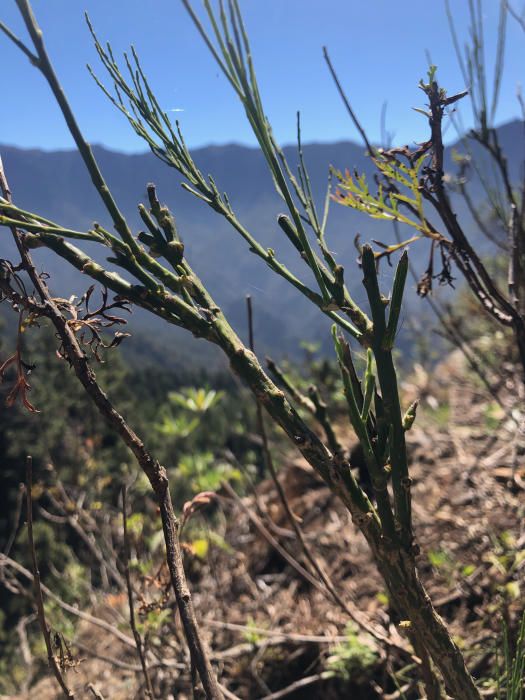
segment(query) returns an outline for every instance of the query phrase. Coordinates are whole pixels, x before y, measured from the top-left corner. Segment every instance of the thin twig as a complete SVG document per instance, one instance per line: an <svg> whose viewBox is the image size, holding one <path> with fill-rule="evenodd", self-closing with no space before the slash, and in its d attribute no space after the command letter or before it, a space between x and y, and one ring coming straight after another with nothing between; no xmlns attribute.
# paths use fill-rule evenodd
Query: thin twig
<svg viewBox="0 0 525 700"><path fill-rule="evenodd" d="M104 697L98 689L91 683L87 684L87 688L93 695L97 700L105 700Z"/></svg>
<svg viewBox="0 0 525 700"><path fill-rule="evenodd" d="M25 491L24 484L20 482L17 494L15 513L13 527L8 540L4 549L4 555L9 556L10 552L20 528L21 521L22 507Z"/></svg>
<svg viewBox="0 0 525 700"><path fill-rule="evenodd" d="M358 130L365 145L369 155L373 156L374 150L363 127L357 117L345 93L339 80L330 58L326 47L323 47L323 54L328 67L337 89L342 100L354 125Z"/></svg>
<svg viewBox="0 0 525 700"><path fill-rule="evenodd" d="M519 25L524 32L525 30L525 18L522 11L521 16L512 5L508 2L507 3L507 9L510 14L516 21Z"/></svg>
<svg viewBox="0 0 525 700"><path fill-rule="evenodd" d="M504 407L500 398L488 379L484 366L487 364L486 358L482 357L479 362L476 357L474 350L468 343L459 326L447 318L446 313L440 306L439 301L428 294L424 297L443 328L446 339L453 345L458 348L465 358L471 368L480 379L491 396L503 409ZM409 273L417 286L419 278L412 264L409 259ZM400 241L401 237L397 223L393 223L395 238Z"/></svg>
<svg viewBox="0 0 525 700"><path fill-rule="evenodd" d="M237 502L239 506L245 513L259 532L267 541L285 560L294 569L314 587L323 592L323 585L305 569L273 536L254 512L250 510L227 481L223 481L221 486L227 492L231 499Z"/></svg>
<svg viewBox="0 0 525 700"><path fill-rule="evenodd" d="M336 436L327 413L327 407L320 395L317 387L312 384L308 389L308 396L304 395L283 372L273 359L267 356L266 361L267 368L278 384L284 387L289 394L315 418L323 429L326 436L328 446L335 456L343 454L343 449Z"/></svg>
<svg viewBox="0 0 525 700"><path fill-rule="evenodd" d="M75 647L83 652L92 658L97 659L117 668L135 673L142 673L142 668L140 664L127 662L109 655L105 652L98 652L90 646L79 641L75 641ZM180 663L180 670L184 670L187 666Z"/></svg>
<svg viewBox="0 0 525 700"><path fill-rule="evenodd" d="M143 442L117 410L98 383L95 375L72 329L58 307L42 277L37 272L24 242L24 237L12 226L12 233L22 259L23 268L28 274L46 309L46 314L53 324L62 343L63 350L78 379L108 425L113 428L133 454L150 482L159 505L166 549L166 556L172 584L190 652L195 661L208 700L222 700L222 693L218 688L216 678L208 658L208 654L202 641L196 618L191 594L186 579L178 534L179 522L174 513L166 469L149 453ZM0 185L4 198L11 202L11 194L0 157Z"/></svg>
<svg viewBox="0 0 525 700"><path fill-rule="evenodd" d="M94 625L115 636L121 642L133 648L135 645L134 640L104 620L83 611L65 602L43 584L41 582L40 586L45 595L50 598L60 607L64 610L84 621ZM4 567L8 567L20 574L30 581L34 579L33 574L27 569L9 557L0 553L0 568Z"/></svg>
<svg viewBox="0 0 525 700"><path fill-rule="evenodd" d="M146 695L150 698L155 698L145 656L144 651L144 643L136 625L135 616L133 594L129 565L130 557L130 544L127 525L127 488L125 484L122 487L122 509L125 562L124 568L127 591L130 620L130 625L135 641L137 651L146 685Z"/></svg>
<svg viewBox="0 0 525 700"><path fill-rule="evenodd" d="M72 513L66 506L71 500L67 492L59 478L57 477L56 486L62 497L62 502L49 490L47 496L53 505L64 515L60 516L55 516L41 508L45 518L52 520L58 517L63 522L67 523L84 542L93 556L97 561L101 569L102 579L106 588L109 586L108 575L108 571L116 584L121 588L125 586L125 581L118 570L116 564L106 558L93 533L88 533L81 523L80 515L85 515L84 511L78 508Z"/></svg>
<svg viewBox="0 0 525 700"><path fill-rule="evenodd" d="M241 700L241 699L222 684L218 684L225 697L229 699L230 700Z"/></svg>
<svg viewBox="0 0 525 700"><path fill-rule="evenodd" d="M423 188L422 194L435 208L455 244L450 250L451 255L472 290L483 306L500 324L511 326L514 331L523 372L525 373L525 320L515 308L509 298L503 294L469 241L453 210L449 196L445 188L444 175L444 147L442 135L442 121L445 107L451 98L445 99L436 81L423 86L429 102L429 122L431 134L432 159L428 177L431 187ZM497 166L505 186L506 197L509 205L516 204L506 160L502 152L494 129L488 129L482 125L480 131L474 131L470 134L489 152Z"/></svg>
<svg viewBox="0 0 525 700"><path fill-rule="evenodd" d="M73 693L68 687L53 651L50 629L46 621L41 583L33 534L32 501L32 457L28 456L26 460L26 482L27 516L28 537L31 555L33 572L33 582L39 623L45 643L47 652L48 663L65 697L71 699L75 697Z"/></svg>
<svg viewBox="0 0 525 700"><path fill-rule="evenodd" d="M341 643L347 640L347 636L337 635L332 636L289 633L277 630L266 629L261 627L257 627L249 626L217 620L207 619L207 624L213 627L235 631L244 634L251 632L255 634L270 637L274 637L287 642L323 644L332 644Z"/></svg>
<svg viewBox="0 0 525 700"><path fill-rule="evenodd" d="M321 581L329 595L344 612L357 624L375 637L385 643L386 637L372 628L369 624L365 622L347 605L338 592L329 576L310 548L295 515L292 510L285 492L278 478L269 446L261 404L257 400L256 405L258 430L262 440L265 463L277 491L280 500L285 510L288 519L294 531L308 562ZM255 351L254 336L253 311L251 296L246 295L250 350Z"/></svg>
<svg viewBox="0 0 525 700"><path fill-rule="evenodd" d="M253 524L264 538L287 562L290 566L294 569L313 586L326 596L327 592L324 586L314 577L291 555L281 545L273 536L264 525L255 513L249 509L228 482L223 482L222 487L246 514ZM374 638L392 648L396 648L405 654L409 653L405 647L401 644L396 642L372 626L353 610L346 614Z"/></svg>
<svg viewBox="0 0 525 700"><path fill-rule="evenodd" d="M329 672L323 672L314 675L308 676L296 681L279 691L274 692L261 698L260 700L278 700L305 687L324 680L328 680L331 676Z"/></svg>

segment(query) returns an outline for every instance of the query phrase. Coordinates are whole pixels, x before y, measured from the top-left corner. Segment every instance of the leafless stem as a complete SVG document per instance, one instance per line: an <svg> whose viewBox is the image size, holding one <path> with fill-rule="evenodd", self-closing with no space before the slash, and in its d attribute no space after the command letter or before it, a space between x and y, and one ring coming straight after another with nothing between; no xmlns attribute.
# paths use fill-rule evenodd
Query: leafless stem
<svg viewBox="0 0 525 700"><path fill-rule="evenodd" d="M41 583L41 588L45 595L50 598L60 607L64 610L77 617L104 630L128 646L134 647L134 640L126 635L106 621L82 611L75 607L67 603ZM27 569L9 557L0 553L0 568L7 567L20 574L28 580L33 581L33 574Z"/></svg>
<svg viewBox="0 0 525 700"><path fill-rule="evenodd" d="M125 556L125 573L131 629L134 637L137 651L146 685L146 693L149 698L155 698L145 656L144 644L141 636L136 626L132 585L129 566L130 556L130 544L127 525L127 488L125 484L122 487L122 507L123 529Z"/></svg>
<svg viewBox="0 0 525 700"><path fill-rule="evenodd" d="M97 700L105 700L104 697L98 689L91 683L89 683L87 687L87 688L93 695Z"/></svg>
<svg viewBox="0 0 525 700"><path fill-rule="evenodd" d="M474 220L479 229L485 236L489 240L499 248L504 251L506 251L507 247L506 243L502 241L495 235L490 230L481 217L478 208L475 204L470 196L466 183L462 182L459 185L459 190L466 204L470 214Z"/></svg>
<svg viewBox="0 0 525 700"><path fill-rule="evenodd" d="M289 394L315 418L324 431L328 446L334 455L340 455L344 451L335 434L327 413L327 407L320 395L318 389L315 385L311 385L308 390L308 397L299 391L276 363L270 357L266 357L266 363L269 371L278 384L284 387Z"/></svg>
<svg viewBox="0 0 525 700"><path fill-rule="evenodd" d="M509 225L509 247L510 253L508 271L508 288L511 301L515 309L519 312L520 308L519 286L518 281L522 272L521 266L518 231L518 214L517 207L513 205L511 212L511 219Z"/></svg>
<svg viewBox="0 0 525 700"><path fill-rule="evenodd" d="M50 629L46 621L41 583L33 534L32 501L32 457L28 456L26 460L26 491L27 515L28 537L31 555L33 572L33 581L37 610L38 618L47 651L48 663L65 697L73 699L74 695L67 685L63 675L53 651Z"/></svg>
<svg viewBox="0 0 525 700"><path fill-rule="evenodd" d="M62 348L78 379L106 422L119 436L134 455L139 465L149 479L159 505L165 540L168 565L172 583L190 652L198 669L200 678L207 698L211 700L219 700L223 698L202 641L196 618L191 595L186 580L178 533L179 523L173 509L166 470L148 451L143 442L113 405L108 397L98 384L96 377L73 331L52 297L44 280L37 273L29 253L24 243L24 237L13 226L12 233L21 257L23 267L37 291L48 317L53 324L62 343ZM11 194L0 158L0 188L5 198L11 203Z"/></svg>
<svg viewBox="0 0 525 700"><path fill-rule="evenodd" d="M19 530L22 511L22 504L23 504L25 488L23 483L21 483L18 490L16 502L15 516L14 518L13 527L8 540L4 549L4 554L8 557L15 540Z"/></svg>
<svg viewBox="0 0 525 700"><path fill-rule="evenodd" d="M516 21L519 25L524 32L525 30L525 19L523 13L520 15L514 7L509 3L507 3L507 9L509 13Z"/></svg>
<svg viewBox="0 0 525 700"><path fill-rule="evenodd" d="M339 80L328 53L326 47L323 47L323 54L334 82L352 121L359 132L367 149L369 155L373 156L374 150L363 127L357 117L345 93Z"/></svg>
<svg viewBox="0 0 525 700"><path fill-rule="evenodd" d="M22 692L26 693L31 684L34 673L33 658L27 634L27 626L37 618L37 614L33 613L27 616L21 617L16 626L16 629L19 640L19 647L24 665L26 670L26 676L22 685Z"/></svg>
<svg viewBox="0 0 525 700"><path fill-rule="evenodd" d="M296 692L305 687L320 682L329 678L330 676L328 673L324 672L308 676L307 676L297 681L278 691L272 693L263 697L261 700L279 700L279 699Z"/></svg>
<svg viewBox="0 0 525 700"><path fill-rule="evenodd" d="M75 512L68 511L66 504L72 501L59 478L57 479L56 486L62 498L62 503L52 492L48 492L47 496L55 508L61 512L63 516L54 516L42 509L44 517L51 520L58 517L63 522L67 523L83 541L100 566L103 583L107 588L109 584L108 577L108 571L114 582L120 587L125 587L125 582L114 562L108 560L107 554L106 557L92 532L87 532L81 521L83 513L82 508L77 508ZM92 519L91 526L96 525Z"/></svg>
<svg viewBox="0 0 525 700"><path fill-rule="evenodd" d="M370 626L366 623L347 605L338 592L329 576L322 565L315 556L306 540L296 517L291 508L285 492L279 480L275 469L266 431L262 409L259 400L256 404L258 430L262 440L265 464L275 486L280 500L285 510L288 519L294 531L306 558L315 573L319 578L331 597L342 610L357 624L370 632ZM255 352L254 334L253 313L251 296L246 296L249 334L250 351ZM372 630L373 636L377 635L376 631Z"/></svg>
<svg viewBox="0 0 525 700"><path fill-rule="evenodd" d="M505 408L497 392L489 381L485 367L486 363L485 359L476 357L474 350L468 342L459 326L451 320L447 318L447 314L440 305L437 299L433 299L428 293L425 298L442 327L444 337L454 346L460 350L470 367L479 378L493 399L503 408ZM409 271L412 278L417 285L419 278L411 262L409 260ZM394 222L394 232L397 240L400 241L401 237L398 226Z"/></svg>
<svg viewBox="0 0 525 700"><path fill-rule="evenodd" d="M429 123L431 131L432 162L429 174L430 187L423 189L423 196L431 202L442 220L454 243L451 254L470 287L485 309L501 324L512 327L516 338L521 365L525 373L525 319L516 309L509 298L503 294L468 240L454 213L444 185L444 148L442 136L442 122L445 106L451 98L445 99L437 83L433 81L424 88L429 101ZM474 131L472 134L488 151L497 165L504 184L507 200L511 206L515 204L515 197L510 181L508 169L494 129L482 129L480 133Z"/></svg>
<svg viewBox="0 0 525 700"><path fill-rule="evenodd" d="M313 586L319 590L323 595L327 596L327 590L318 579L317 579L307 570L291 555L281 545L272 535L254 512L249 509L228 482L223 482L221 486L246 514L252 523L262 536L285 560L285 561ZM406 654L407 650L399 643L384 634L371 625L356 612L345 608L345 611L354 622L376 639L390 647L396 648Z"/></svg>

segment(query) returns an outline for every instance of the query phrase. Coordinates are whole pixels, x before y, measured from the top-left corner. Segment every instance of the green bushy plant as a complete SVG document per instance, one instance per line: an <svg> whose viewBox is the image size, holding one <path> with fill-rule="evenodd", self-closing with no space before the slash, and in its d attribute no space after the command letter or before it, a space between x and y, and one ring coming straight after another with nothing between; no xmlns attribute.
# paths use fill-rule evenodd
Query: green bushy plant
<svg viewBox="0 0 525 700"><path fill-rule="evenodd" d="M381 256L368 245L362 245L360 263L368 304L366 310L355 302L345 282L345 270L327 244L328 199L322 211L315 204L300 143L298 177L276 141L264 111L248 39L237 0L231 0L214 12L208 0L204 2L208 31L188 0L182 0L218 66L240 100L287 213L278 215L276 222L286 240L294 247L308 274L298 277L279 260L279 251L266 248L251 234L212 176L205 176L193 161L178 124L173 124L158 102L134 49L121 68L109 47L102 44L91 27L96 49L110 80L109 88L96 78L103 91L160 160L183 175L185 188L231 225L258 258L333 322L333 342L348 419L361 445L371 486L370 497L357 481L345 453L341 450L312 397L313 413L325 430L322 439L295 407L298 398L286 386L284 391L266 374L253 351L244 345L190 264L171 212L161 204L154 185L148 185L148 203L138 205L143 227L135 236L105 181L95 157L80 130L57 79L28 0L16 0L34 46L29 49L5 27L0 26L45 76L65 117L85 165L113 223L112 232L95 223L89 231L77 231L15 206L5 191L0 203L1 223L11 229L30 271L27 255L31 247L44 246L117 295L118 303L134 304L222 349L235 373L334 494L341 499L367 543L384 582L388 597L420 658L427 684L435 696L437 668L450 694L463 700L479 700L480 695L459 648L436 612L418 575L418 547L413 526L411 481L405 435L416 418L417 404L401 406L394 351L408 267L406 251L399 257L391 291L380 290L377 263ZM71 337L56 314L61 310L43 291L40 296L48 302L39 313L50 313L69 343L71 361L79 378L109 422L135 454L158 499L172 581L192 658L208 698L224 697L202 642L182 567L178 524L174 518L167 470L150 454L93 384ZM398 218L404 204L408 205L419 236L436 236L423 213L419 183L424 153L380 154L373 151L381 173L395 185L371 202L365 180L340 181L370 214ZM437 116L442 116L442 107L454 101L439 90L432 71L423 87ZM370 658L352 635L337 656L344 667ZM207 476L212 457L202 457L188 465L186 477ZM96 262L82 246L86 243L98 245L118 271ZM4 293L12 300L17 299L9 269L2 277ZM430 176L436 188L442 187L442 174L437 165ZM196 408L196 396L187 392L177 401ZM519 313L514 309L511 315L515 329L519 331ZM485 275L480 260L472 258L478 275ZM398 192L396 183L408 187L408 195ZM27 381L19 365L19 385ZM187 430L190 439L198 428ZM365 358L360 368L356 356Z"/></svg>

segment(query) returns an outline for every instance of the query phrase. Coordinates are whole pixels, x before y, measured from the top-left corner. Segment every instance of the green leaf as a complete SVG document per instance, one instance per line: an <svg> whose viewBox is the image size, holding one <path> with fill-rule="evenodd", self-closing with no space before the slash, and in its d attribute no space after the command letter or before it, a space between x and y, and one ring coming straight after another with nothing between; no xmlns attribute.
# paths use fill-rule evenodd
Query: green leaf
<svg viewBox="0 0 525 700"><path fill-rule="evenodd" d="M205 559L208 553L209 547L209 539L199 538L198 539L192 540L190 544L191 548L193 552L197 557L201 559Z"/></svg>

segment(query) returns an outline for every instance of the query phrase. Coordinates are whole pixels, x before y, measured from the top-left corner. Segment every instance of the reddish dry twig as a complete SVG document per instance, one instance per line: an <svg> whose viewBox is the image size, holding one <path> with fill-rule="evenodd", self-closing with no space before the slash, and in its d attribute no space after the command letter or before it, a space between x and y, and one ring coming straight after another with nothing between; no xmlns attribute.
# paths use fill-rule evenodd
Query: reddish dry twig
<svg viewBox="0 0 525 700"><path fill-rule="evenodd" d="M17 334L17 342L15 352L0 365L0 382L4 381L4 376L9 367L14 366L16 373L16 380L5 400L6 406L10 407L14 405L17 399L20 398L22 404L30 413L38 413L39 411L29 400L27 394L32 389L26 378L32 368L23 361L22 356L22 343L21 339L24 320L23 310L20 310Z"/></svg>

